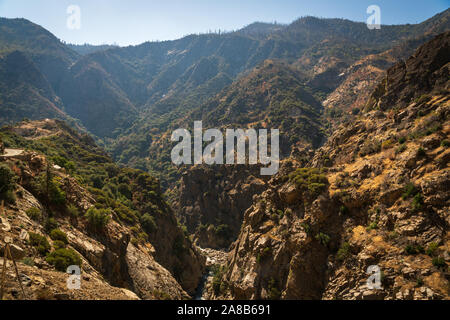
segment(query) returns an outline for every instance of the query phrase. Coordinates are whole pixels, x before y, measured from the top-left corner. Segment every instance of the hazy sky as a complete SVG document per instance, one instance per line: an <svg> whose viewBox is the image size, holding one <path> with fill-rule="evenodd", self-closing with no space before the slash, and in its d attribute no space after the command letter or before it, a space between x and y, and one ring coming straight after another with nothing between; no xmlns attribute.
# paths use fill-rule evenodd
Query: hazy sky
<svg viewBox="0 0 450 320"><path fill-rule="evenodd" d="M301 16L310 15L322 17L330 17L345 18L356 21L365 21L368 17L366 10L369 5L377 5L381 8L382 24L399 24L420 22L449 7L450 0L367 0L308 0L228 0L224 1L212 0L45 0L0 0L0 16L9 18L22 17L30 20L44 27L61 39L71 43L90 43L94 44L115 43L122 45L136 44L153 40L172 40L188 34L208 32L210 30L235 30L256 21L288 23ZM81 29L70 30L67 26L67 9L71 5L78 5L81 11Z"/></svg>

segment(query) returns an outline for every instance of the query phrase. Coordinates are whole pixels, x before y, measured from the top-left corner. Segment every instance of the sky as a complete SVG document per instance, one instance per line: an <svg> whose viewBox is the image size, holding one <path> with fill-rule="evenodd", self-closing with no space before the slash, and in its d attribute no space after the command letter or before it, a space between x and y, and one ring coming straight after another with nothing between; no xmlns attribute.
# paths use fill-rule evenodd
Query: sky
<svg viewBox="0 0 450 320"><path fill-rule="evenodd" d="M220 30L225 31L237 30L255 21L289 23L302 16L309 15L328 18L344 18L356 21L366 21L370 15L366 12L369 5L378 5L381 10L381 24L419 23L448 8L450 0L332 0L210 0L43 0L0 0L0 16L10 18L25 18L42 26L64 41L77 44L105 44L134 45L149 41L177 39L189 34ZM68 12L68 8L74 5L79 8L79 17L76 10Z"/></svg>

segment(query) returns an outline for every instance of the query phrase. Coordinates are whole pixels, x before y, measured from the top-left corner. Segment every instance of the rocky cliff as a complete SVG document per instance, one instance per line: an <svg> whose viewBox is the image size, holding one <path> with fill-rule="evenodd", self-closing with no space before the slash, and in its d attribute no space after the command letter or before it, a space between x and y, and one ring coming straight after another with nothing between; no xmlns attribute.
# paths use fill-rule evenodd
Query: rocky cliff
<svg viewBox="0 0 450 320"><path fill-rule="evenodd" d="M446 32L420 47L412 57L393 66L371 96L363 112L354 121L342 124L311 159L308 167L304 168L293 159L284 161L281 172L269 181L267 190L255 198L252 206L245 212L244 221L237 241L233 243L227 264L218 274L215 297L241 299L449 299L448 267L449 259L449 148L449 45L450 33ZM380 268L381 289L370 289L367 285L367 268L373 264Z"/></svg>
<svg viewBox="0 0 450 320"><path fill-rule="evenodd" d="M2 188L1 196L5 203L1 215L0 247L4 246L6 237L10 238L16 249L20 272L25 280L25 291L28 298L97 299L121 299L130 298L153 299L187 299L195 291L204 269L204 259L179 227L172 211L161 197L157 181L148 175L134 170L121 169L113 165L97 146L87 136L83 136L65 126L62 122L47 120L46 121L24 122L14 127L3 129L2 135L9 147L23 147L16 152L2 158L1 168L2 178L9 185L7 189ZM67 278L58 272L73 264L82 266L82 291L68 290L64 283ZM11 267L8 274L6 296L10 298L20 298L20 290ZM101 171L106 166L110 178L95 179L95 186L90 186L87 170ZM118 185L119 192L115 199L110 193L116 179L123 180L127 178L130 188L125 188L123 183ZM66 152L77 152L76 164L63 161ZM107 193L101 191L101 183L111 187ZM101 289L94 293L94 283ZM89 166L85 167L84 161L89 161ZM40 154L34 150L42 150Z"/></svg>

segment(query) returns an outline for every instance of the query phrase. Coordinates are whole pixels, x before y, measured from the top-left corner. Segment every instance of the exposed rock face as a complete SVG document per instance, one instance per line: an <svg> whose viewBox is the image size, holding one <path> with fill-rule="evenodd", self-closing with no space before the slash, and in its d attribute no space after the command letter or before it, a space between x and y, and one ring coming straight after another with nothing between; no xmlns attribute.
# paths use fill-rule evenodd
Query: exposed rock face
<svg viewBox="0 0 450 320"><path fill-rule="evenodd" d="M176 205L178 215L190 233L195 233L195 239L199 246L210 248L227 248L236 238L239 232L243 217L243 213L252 202L253 195L262 192L266 187L266 178L259 176L259 167L227 166L208 167L204 166L191 168L183 175L180 190L180 197Z"/></svg>
<svg viewBox="0 0 450 320"><path fill-rule="evenodd" d="M180 299L189 297L174 278L171 273L158 263L151 252L136 248L130 242L130 231L112 220L107 226L105 233L94 235L86 230L90 229L82 222L74 223L73 219L60 214L56 219L60 229L66 234L70 247L80 254L83 260L82 275L91 284L96 283L100 289L98 293L89 292L89 288L79 293L69 293L66 299L89 299L93 298L110 299L122 299L137 298L137 296L124 289L133 291L142 299ZM0 246L4 247L4 236L9 236L14 241L11 250L14 258L19 261L26 257L36 267L27 267L19 262L19 269L32 279L37 276L42 277L43 269L49 270L53 269L46 261L41 259L27 240L29 232L37 233L47 237L44 228L39 224L33 221L26 215L25 211L31 208L43 208L40 202L30 193L25 189L21 188L22 198L17 200L15 206L6 206L5 213L8 217L2 217L2 228L0 232ZM56 280L57 290L66 291L65 282L68 276L54 271L46 271L44 280L36 285L31 285L27 291L30 297L39 298L40 290L49 290L45 284ZM92 197L70 177L65 177L69 181L65 184L67 196L80 206L92 206ZM19 287L16 281L9 280L7 292L16 292ZM5 225L11 226L10 232L5 232ZM58 298L49 293L46 299ZM29 159L36 159L36 155L30 154ZM193 261L191 268L193 271L196 265ZM112 288L110 284L125 289ZM187 287L197 285L190 282ZM202 269L197 270L201 277ZM40 163L46 163L43 157ZM33 171L28 166L29 174ZM192 282L196 281L194 273ZM53 241L48 237L49 243Z"/></svg>
<svg viewBox="0 0 450 320"><path fill-rule="evenodd" d="M30 242L30 233L38 234L50 244L45 253L52 249L54 253L61 244L51 239L51 230L56 228L47 229L48 217L51 211L56 227L68 238L66 248L75 251L82 259L82 276L94 282L100 282L99 287L106 292L97 294L82 292L78 294L55 293L59 298L76 299L90 298L119 299L139 298L146 299L187 299L193 294L204 272L205 259L179 227L173 213L168 205L160 201L156 204L146 200L145 196L157 196L156 192L138 192L137 188L158 191L145 184L155 184L155 180L145 174L141 178L141 185L133 184L131 191L139 198L133 199L139 204L151 204L157 212L154 216L154 222L157 229L143 241L132 241L133 228L117 219L111 219L102 230L93 229L83 214L96 204L96 197L63 169L51 169L48 158L34 152L26 151L17 156L13 156L2 159L17 176L15 188L16 199L14 203L5 204L4 212L0 212L2 224L0 228L0 248L4 245L5 236L11 237L14 245L12 251L15 258L33 266L27 276L31 277L41 273L42 269L49 270L48 277L61 280L47 260L44 254L38 253L36 245ZM27 139L33 140L42 136L49 138L55 136L72 134L55 121L47 121L25 122L14 128L14 132L23 134ZM50 175L58 184L65 197L65 203L77 209L78 213L74 215L69 212L66 206L58 206L50 203L38 190L45 189L45 182L36 187L36 183L40 183L36 177L45 176L50 169ZM38 298L41 286L33 287L28 296ZM19 284L12 282L8 292L16 292ZM111 291L110 297L106 293L111 286L123 288ZM105 157L100 154L97 159L105 161ZM36 215L29 214L32 207ZM20 271L24 267L23 263L19 263ZM140 210L149 210L144 207L136 207ZM53 299L51 294L43 298ZM65 287L65 282L57 285Z"/></svg>
<svg viewBox="0 0 450 320"><path fill-rule="evenodd" d="M448 166L448 142L450 134L449 112L450 108L448 70L449 31L424 45L405 63L400 63L390 69L386 78L374 93L365 113L356 118L354 123L347 123L336 130L325 145L317 151L309 164L314 167L324 167L327 182L320 186L320 173L311 169L292 173L286 161L279 174L268 182L268 189L254 199L253 204L245 213L243 226L236 242L232 245L222 282L220 296L228 298L249 299L271 298L294 299L448 299L449 227L450 172ZM368 282L368 266L379 266L380 289L373 289Z"/></svg>

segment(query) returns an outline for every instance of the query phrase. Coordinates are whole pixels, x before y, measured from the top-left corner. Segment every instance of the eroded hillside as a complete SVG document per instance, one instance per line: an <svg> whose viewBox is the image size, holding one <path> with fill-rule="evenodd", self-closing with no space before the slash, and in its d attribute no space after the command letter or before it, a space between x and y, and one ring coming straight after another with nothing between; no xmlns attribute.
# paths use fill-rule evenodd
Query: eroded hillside
<svg viewBox="0 0 450 320"><path fill-rule="evenodd" d="M2 217L1 246L5 244L5 237L12 238L14 249L28 298L120 299L125 298L160 299L184 299L194 292L203 273L204 259L178 225L172 210L162 197L157 180L142 171L117 167L103 151L86 135L81 135L60 122L52 120L23 122L13 127L4 128L0 133L6 148L4 155L0 156L2 179L2 198L5 202ZM68 275L64 276L56 271L65 272L68 265L81 265L83 291L72 292L65 285ZM11 264L8 274L7 288L5 293L8 298L20 298L20 291Z"/></svg>
<svg viewBox="0 0 450 320"><path fill-rule="evenodd" d="M354 121L343 124L315 154L307 168L293 159L285 160L279 174L269 181L269 188L254 199L253 205L246 211L238 240L232 245L227 264L217 272L214 289L216 296L237 299L449 299L448 271L449 225L449 100L449 32L441 35L419 48L413 56L389 69L385 78L373 93L363 112ZM382 290L370 290L367 286L367 267L377 264L382 272Z"/></svg>

